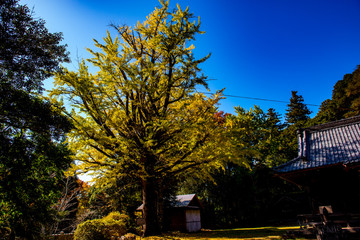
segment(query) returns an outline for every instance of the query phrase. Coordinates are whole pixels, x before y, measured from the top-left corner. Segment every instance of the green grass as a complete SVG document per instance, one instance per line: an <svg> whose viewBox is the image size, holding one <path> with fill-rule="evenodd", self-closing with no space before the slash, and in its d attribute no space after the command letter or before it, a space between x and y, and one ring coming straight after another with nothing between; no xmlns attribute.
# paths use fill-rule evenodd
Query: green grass
<svg viewBox="0 0 360 240"><path fill-rule="evenodd" d="M209 230L204 230L198 233L180 233L178 232L166 234L156 237L148 237L143 240L159 240L163 239L174 240L197 240L195 239L204 240L225 240L244 239L248 240L252 239L256 240L275 239L281 239L281 236L287 232L285 231L300 229L297 225L296 227L268 227L246 228L227 229Z"/></svg>

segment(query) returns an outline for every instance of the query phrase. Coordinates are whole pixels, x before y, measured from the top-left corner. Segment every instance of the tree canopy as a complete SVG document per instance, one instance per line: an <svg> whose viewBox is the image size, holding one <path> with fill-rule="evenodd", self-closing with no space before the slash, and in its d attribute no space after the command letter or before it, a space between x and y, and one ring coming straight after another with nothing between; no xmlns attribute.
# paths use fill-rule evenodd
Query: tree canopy
<svg viewBox="0 0 360 240"><path fill-rule="evenodd" d="M99 70L95 73L90 73L84 60L80 63L79 70L75 72L64 68L55 77L57 88L52 92L52 96L64 96L70 99L73 109L70 114L74 128L67 140L72 149L76 150L76 170L84 172L93 172L95 177L109 179L120 179L124 176L135 180L142 185L144 210L146 226L145 235L157 234L160 230L163 194L166 188L170 186L182 175L191 171L195 174L202 174L206 166L220 166L217 156L217 143L221 142L220 128L214 118L216 111L216 105L220 99L220 93L208 98L202 94L194 92L197 85L207 86L205 77L198 66L208 59L209 55L203 58L196 59L193 53L194 46L189 44L200 32L200 18L197 22L189 9L183 10L178 6L170 11L168 2L160 1L161 7L157 8L148 16L146 21L135 26L114 26L119 35L114 38L108 33L104 39L104 44L94 40L99 51L88 50L93 54L93 58L86 60Z"/></svg>
<svg viewBox="0 0 360 240"><path fill-rule="evenodd" d="M359 64L352 74L345 74L342 80L340 80L334 85L331 99L327 99L323 101L319 110L319 111L313 120L314 124L318 124L338 120L349 117L355 116L360 114L360 66Z"/></svg>
<svg viewBox="0 0 360 240"><path fill-rule="evenodd" d="M231 158L239 160L236 162L242 162L247 163L251 167L259 165L271 167L277 165L286 161L285 154L285 149L282 148L284 143L282 136L282 132L285 126L281 123L279 114L274 109L270 108L266 114L259 106L256 105L248 111L241 107L235 107L236 115L229 115L226 119L226 123L229 141L233 148L232 154Z"/></svg>
<svg viewBox="0 0 360 240"><path fill-rule="evenodd" d="M70 123L60 111L38 94L42 91L42 81L51 75L51 72L57 69L60 62L68 60L64 45L59 44L63 36L59 33L48 33L43 20L33 18L31 11L25 6L19 5L17 0L6 0L1 2L0 13L0 230L1 234L10 233L10 240L20 236L27 239L40 238L42 227L51 220L51 206L57 199L59 191L58 181L62 178L64 170L68 168L71 160L68 156L69 152L63 143L65 134L70 128Z"/></svg>
<svg viewBox="0 0 360 240"><path fill-rule="evenodd" d="M65 45L60 45L62 38L62 33L49 33L45 26L45 20L34 18L30 9L25 5L19 5L17 0L5 0L1 1L0 16L0 84L9 84L16 89L22 89L28 92L42 92L42 81L51 76L53 71L59 67L59 62L65 62L69 61L68 55Z"/></svg>
<svg viewBox="0 0 360 240"><path fill-rule="evenodd" d="M303 102L304 102L304 98L300 95L297 94L297 91L292 91L292 96L290 99L290 104L289 102L288 107L286 110L285 119L288 124L292 124L303 125L310 117L311 112Z"/></svg>

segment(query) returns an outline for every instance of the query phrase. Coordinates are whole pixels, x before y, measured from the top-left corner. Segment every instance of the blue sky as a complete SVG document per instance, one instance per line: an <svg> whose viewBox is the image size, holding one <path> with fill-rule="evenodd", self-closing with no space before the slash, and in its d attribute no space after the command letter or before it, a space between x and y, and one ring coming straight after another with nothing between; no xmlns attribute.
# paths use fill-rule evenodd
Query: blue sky
<svg viewBox="0 0 360 240"><path fill-rule="evenodd" d="M354 0L270 0L192 0L170 0L170 5L174 7L178 2L184 9L187 5L195 15L201 17L202 29L207 33L198 35L194 44L196 48L193 53L200 58L210 52L212 56L202 67L204 74L214 80L208 82L212 93L225 87L225 94L249 97L288 101L292 90L298 91L308 103L320 105L323 100L330 98L334 84L347 73L351 73L360 63L360 0ZM71 54L72 63L68 67L76 70L77 59L91 57L85 50L93 47L93 38L100 40L105 36L108 29L115 34L108 25L111 23L133 25L138 21L144 21L146 17L160 3L156 0L105 0L101 1L89 0L21 0L20 4L26 4L35 11L35 16L45 19L47 28L52 32L63 32L65 41ZM234 112L233 106L241 106L247 109L257 104L265 111L271 106L284 116L286 103L269 102L229 97L223 100L219 109L230 113ZM315 116L318 110L317 106L309 106Z"/></svg>

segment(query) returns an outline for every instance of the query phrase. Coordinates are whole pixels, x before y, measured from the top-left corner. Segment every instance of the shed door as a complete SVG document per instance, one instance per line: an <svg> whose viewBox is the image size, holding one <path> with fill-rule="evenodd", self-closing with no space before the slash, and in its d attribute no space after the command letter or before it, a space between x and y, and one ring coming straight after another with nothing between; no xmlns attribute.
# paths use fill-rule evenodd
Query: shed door
<svg viewBox="0 0 360 240"><path fill-rule="evenodd" d="M186 230L189 232L196 232L201 230L201 222L200 213L200 209L187 209L186 212Z"/></svg>

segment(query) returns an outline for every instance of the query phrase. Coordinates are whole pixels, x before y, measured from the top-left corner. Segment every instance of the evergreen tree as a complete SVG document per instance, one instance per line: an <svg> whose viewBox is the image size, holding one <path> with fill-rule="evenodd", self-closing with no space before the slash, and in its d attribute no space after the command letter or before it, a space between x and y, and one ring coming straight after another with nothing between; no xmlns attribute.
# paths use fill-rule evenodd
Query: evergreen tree
<svg viewBox="0 0 360 240"><path fill-rule="evenodd" d="M266 114L267 118L267 122L270 128L272 128L276 129L281 130L285 127L284 124L281 123L281 115L277 112L276 112L274 108L269 108Z"/></svg>
<svg viewBox="0 0 360 240"><path fill-rule="evenodd" d="M288 161L287 156L287 152L286 145L286 141L284 141L283 134L286 124L281 122L281 115L274 110L276 109L270 108L266 114L266 125L267 137L262 145L261 150L265 158L266 166L272 167L283 163Z"/></svg>
<svg viewBox="0 0 360 240"><path fill-rule="evenodd" d="M296 124L301 126L305 124L305 123L310 117L311 112L303 102L304 102L304 100L302 96L297 94L297 91L292 91L292 97L290 98L290 102L287 106L289 107L286 110L285 119L288 124L293 125L291 124Z"/></svg>
<svg viewBox="0 0 360 240"><path fill-rule="evenodd" d="M283 149L286 149L285 155L287 160L288 161L296 157L298 153L298 148L297 135L296 133L298 129L307 126L309 123L311 111L307 107L303 102L305 101L302 96L297 94L297 91L292 91L292 96L290 99L290 103L287 105L288 107L285 114L285 122L287 126L282 133L282 145Z"/></svg>

